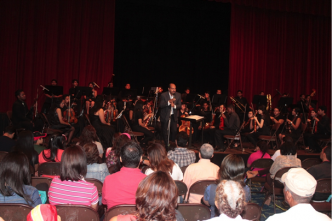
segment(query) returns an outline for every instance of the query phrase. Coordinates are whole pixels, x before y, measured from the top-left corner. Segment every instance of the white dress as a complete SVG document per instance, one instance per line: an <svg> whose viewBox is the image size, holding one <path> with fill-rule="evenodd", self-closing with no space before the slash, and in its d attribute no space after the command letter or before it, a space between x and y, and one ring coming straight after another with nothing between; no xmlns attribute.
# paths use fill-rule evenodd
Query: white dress
<svg viewBox="0 0 332 221"><path fill-rule="evenodd" d="M174 180L179 180L179 181L183 180L183 174L179 166L177 165L179 164L174 163L173 170L172 168L172 173L170 175L173 179ZM145 172L146 175L149 175L154 172L151 168L148 168Z"/></svg>

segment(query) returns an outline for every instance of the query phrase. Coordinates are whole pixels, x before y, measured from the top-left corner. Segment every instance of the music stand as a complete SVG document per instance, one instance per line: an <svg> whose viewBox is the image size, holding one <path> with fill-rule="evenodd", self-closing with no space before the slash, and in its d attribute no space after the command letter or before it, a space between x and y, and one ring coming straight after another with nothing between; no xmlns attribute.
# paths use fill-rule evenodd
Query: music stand
<svg viewBox="0 0 332 221"><path fill-rule="evenodd" d="M92 88L88 87L84 87L78 86L77 89L78 92L79 90L80 96L84 96L85 95L87 97L92 97Z"/></svg>
<svg viewBox="0 0 332 221"><path fill-rule="evenodd" d="M212 99L212 104L216 106L221 106L219 105L224 104L225 106L227 99L227 95L221 94L215 94Z"/></svg>
<svg viewBox="0 0 332 221"><path fill-rule="evenodd" d="M287 111L288 107L292 105L293 101L293 97L281 97L278 102L278 107L280 107L281 108L283 113L287 112L286 109Z"/></svg>
<svg viewBox="0 0 332 221"><path fill-rule="evenodd" d="M62 95L63 93L63 88L62 86L58 86L46 85L45 87L50 91L46 91L45 89L45 93L51 95L52 97L52 94L58 96L58 95Z"/></svg>
<svg viewBox="0 0 332 221"><path fill-rule="evenodd" d="M257 107L261 105L263 105L267 106L267 97L263 95L254 95L253 100L253 104L256 104Z"/></svg>

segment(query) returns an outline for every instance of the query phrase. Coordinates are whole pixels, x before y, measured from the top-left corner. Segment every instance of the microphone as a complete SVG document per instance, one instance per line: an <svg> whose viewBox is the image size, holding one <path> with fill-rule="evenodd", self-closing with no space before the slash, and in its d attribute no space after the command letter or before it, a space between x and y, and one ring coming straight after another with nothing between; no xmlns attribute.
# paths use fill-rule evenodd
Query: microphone
<svg viewBox="0 0 332 221"><path fill-rule="evenodd" d="M39 86L43 88L43 90L49 91L47 88L42 85Z"/></svg>
<svg viewBox="0 0 332 221"><path fill-rule="evenodd" d="M203 99L205 98L201 95L197 94L201 99Z"/></svg>
<svg viewBox="0 0 332 221"><path fill-rule="evenodd" d="M281 95L282 95L280 91L277 89L275 90Z"/></svg>
<svg viewBox="0 0 332 221"><path fill-rule="evenodd" d="M93 81L94 86L99 87L97 88L101 88L94 82Z"/></svg>

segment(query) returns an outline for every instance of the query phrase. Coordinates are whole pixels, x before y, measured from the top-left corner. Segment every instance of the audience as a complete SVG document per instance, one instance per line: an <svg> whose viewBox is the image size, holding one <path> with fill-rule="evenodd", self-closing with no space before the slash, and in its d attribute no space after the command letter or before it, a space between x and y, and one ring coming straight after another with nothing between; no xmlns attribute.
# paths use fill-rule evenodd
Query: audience
<svg viewBox="0 0 332 221"><path fill-rule="evenodd" d="M286 134L283 138L283 143L288 142L294 144L293 139L291 136L287 135ZM279 148L278 151L277 149L273 155L272 156L271 158L274 162L276 158L281 155L280 150ZM297 153L295 155L297 158Z"/></svg>
<svg viewBox="0 0 332 221"><path fill-rule="evenodd" d="M33 133L34 139L34 148L37 152L39 155L43 150L47 149L42 145L44 142L44 137L48 136L47 135L46 133L41 133L37 131Z"/></svg>
<svg viewBox="0 0 332 221"><path fill-rule="evenodd" d="M145 172L146 176L156 171L162 171L168 173L173 179L174 180L182 180L183 178L183 174L179 166L171 160L167 158L166 150L165 149L161 144L155 143L148 148L147 152L149 160L150 166Z"/></svg>
<svg viewBox="0 0 332 221"><path fill-rule="evenodd" d="M42 204L37 206L33 209L30 212L27 216L27 221L61 221L61 217L58 215L57 214L57 210L55 206L47 204Z"/></svg>
<svg viewBox="0 0 332 221"><path fill-rule="evenodd" d="M247 163L247 167L250 168L252 163L257 160L260 159L271 159L270 155L267 153L268 149L268 146L266 142L264 141L259 141L257 144L258 147L256 152L252 153L249 157ZM252 171L258 171L263 169L257 168L253 168Z"/></svg>
<svg viewBox="0 0 332 221"><path fill-rule="evenodd" d="M118 133L114 134L112 144L113 142L113 148L112 146L111 150L106 157L106 163L110 174L112 174L118 172L122 166L120 160L120 155L121 149L126 143L130 142L130 138L125 134Z"/></svg>
<svg viewBox="0 0 332 221"><path fill-rule="evenodd" d="M60 177L55 177L52 181L49 191L49 201L51 205L65 204L69 204L90 206L97 211L98 207L98 192L96 187L91 183L85 181L84 178L87 172L87 160L84 152L80 147L75 145L67 148L63 153L62 159L60 165Z"/></svg>
<svg viewBox="0 0 332 221"><path fill-rule="evenodd" d="M136 192L136 201L137 213L133 215L121 215L114 217L109 221L114 221L127 220L131 221L138 220L157 220L180 221L184 221L184 219L179 211L176 210L177 204L178 190L176 185L170 176L166 173L161 171L157 171L143 179L140 183Z"/></svg>
<svg viewBox="0 0 332 221"><path fill-rule="evenodd" d="M320 158L322 161L322 163L311 167L307 170L309 174L310 174L317 180L325 178L331 178L331 144L329 144L329 145L323 148L320 154ZM330 193L325 194L323 193L317 193L313 196L313 200L318 201L327 200L328 196L329 198Z"/></svg>
<svg viewBox="0 0 332 221"><path fill-rule="evenodd" d="M26 155L22 153L17 151L12 152L7 154L3 159L1 163L0 170L0 203L17 203L28 204L29 206L34 207L42 203L42 202L37 189L31 186L31 175L29 169L29 161Z"/></svg>
<svg viewBox="0 0 332 221"><path fill-rule="evenodd" d="M187 149L186 146L188 142L189 137L186 132L179 132L176 139L177 143L176 149L168 151L167 155L168 159L172 160L174 162L180 167L184 167L196 162L196 156L194 151L190 150Z"/></svg>
<svg viewBox="0 0 332 221"><path fill-rule="evenodd" d="M30 164L35 171L37 171L38 165L38 154L35 150L34 148L34 144L33 140L34 140L33 134L31 131L25 130L19 133L15 148L14 149L18 151L23 152L28 158Z"/></svg>
<svg viewBox="0 0 332 221"><path fill-rule="evenodd" d="M98 136L97 136L95 128L91 125L85 126L79 138L79 142L77 142L77 145L83 146L88 143L93 143L97 145L98 150L100 158L104 157L103 156L104 151L102 145L98 140Z"/></svg>
<svg viewBox="0 0 332 221"><path fill-rule="evenodd" d="M108 209L114 206L122 204L135 204L135 194L139 183L147 176L138 169L141 161L142 161L142 152L141 148L137 143L133 142L129 142L121 148L120 157L120 161L123 166L120 171L110 175L105 178L103 187L102 192L102 203L107 206Z"/></svg>
<svg viewBox="0 0 332 221"><path fill-rule="evenodd" d="M7 126L4 131L3 137L2 135L0 138L0 151L11 152L16 143L15 142L13 139L15 135L15 127L11 126Z"/></svg>
<svg viewBox="0 0 332 221"><path fill-rule="evenodd" d="M283 190L285 201L289 204L290 208L285 212L273 215L268 218L267 221L281 221L291 221L295 220L308 221L318 220L320 221L331 220L328 216L316 211L310 204L313 195L314 195L317 183L314 177L310 175L307 171L302 168L292 168L282 176L281 181L284 185L284 190Z"/></svg>
<svg viewBox="0 0 332 221"><path fill-rule="evenodd" d="M222 180L217 187L216 191L215 204L219 211L220 215L221 216L217 217L207 220L210 221L215 221L220 220L224 221L231 220L245 220L240 215L243 211L246 205L245 198L245 192L242 187L241 184L235 181L229 180Z"/></svg>
<svg viewBox="0 0 332 221"><path fill-rule="evenodd" d="M87 173L85 177L88 178L92 178L100 180L103 183L106 177L106 176L110 175L107 168L106 163L102 163L102 161L100 157L99 158L99 153L97 147L97 145L93 143L88 143L83 146L83 147L87 160Z"/></svg>
<svg viewBox="0 0 332 221"><path fill-rule="evenodd" d="M47 162L61 162L62 155L64 151L64 141L65 139L63 135L57 132L51 135L49 141L48 149L42 151L39 155L39 164L41 164Z"/></svg>
<svg viewBox="0 0 332 221"><path fill-rule="evenodd" d="M244 179L245 167L244 160L238 155L233 154L229 154L223 159L219 172L219 182L222 182L224 180L231 180L239 182L243 188L245 193L245 201L248 202L251 200L251 195L250 188L244 183ZM210 184L206 189L204 194L203 203L211 207L211 217L213 217L218 214L218 211L215 205L215 198L216 194L217 184Z"/></svg>
<svg viewBox="0 0 332 221"><path fill-rule="evenodd" d="M219 167L210 161L210 160L213 156L214 151L213 147L209 144L204 143L201 147L200 149L199 156L200 160L196 163L189 165L186 170L184 176L183 182L187 185L188 189L189 190L192 184L193 185L196 181L203 180L214 180L218 179L218 175ZM192 203L200 203L200 201L202 197L202 195L196 194L190 194L189 202ZM188 191L187 195L190 192Z"/></svg>

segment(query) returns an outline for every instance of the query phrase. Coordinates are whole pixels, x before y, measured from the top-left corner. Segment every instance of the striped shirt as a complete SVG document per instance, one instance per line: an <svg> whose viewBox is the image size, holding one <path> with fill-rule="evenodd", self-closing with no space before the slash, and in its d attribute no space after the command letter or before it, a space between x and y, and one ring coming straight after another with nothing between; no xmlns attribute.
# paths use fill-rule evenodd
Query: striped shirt
<svg viewBox="0 0 332 221"><path fill-rule="evenodd" d="M99 198L98 197L98 192L96 187L91 183L84 181L86 180L72 181L62 181L57 177L53 179L49 189L48 195L49 197L49 201L51 205L65 204L69 204L84 205L89 206L98 203Z"/></svg>

